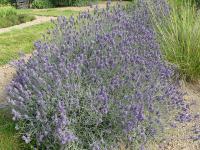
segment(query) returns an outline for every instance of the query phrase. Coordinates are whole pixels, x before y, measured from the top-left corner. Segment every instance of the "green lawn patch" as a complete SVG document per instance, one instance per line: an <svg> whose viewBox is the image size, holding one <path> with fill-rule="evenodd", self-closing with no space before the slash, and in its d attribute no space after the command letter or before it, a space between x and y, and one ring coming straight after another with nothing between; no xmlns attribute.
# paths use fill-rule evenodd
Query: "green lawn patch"
<svg viewBox="0 0 200 150"><path fill-rule="evenodd" d="M0 34L0 65L3 65L7 63L12 60L17 59L19 55L19 51L20 52L26 53L24 54L31 53L33 50L33 42L39 39L41 39L43 32L44 34L47 30L49 28L53 27L53 24L51 23L46 23L42 24L33 26L20 30L14 30L10 32L2 34Z"/></svg>
<svg viewBox="0 0 200 150"><path fill-rule="evenodd" d="M19 150L26 149L24 144L20 137L20 135L16 132L15 127L15 125L13 121L12 122L12 117L9 110L5 109L4 110L0 110L0 150Z"/></svg>

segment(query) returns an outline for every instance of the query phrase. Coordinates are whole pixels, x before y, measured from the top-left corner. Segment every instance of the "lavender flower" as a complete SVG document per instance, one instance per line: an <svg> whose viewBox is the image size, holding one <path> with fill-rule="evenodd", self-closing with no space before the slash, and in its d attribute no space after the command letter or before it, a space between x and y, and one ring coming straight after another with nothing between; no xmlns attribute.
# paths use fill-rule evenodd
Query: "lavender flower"
<svg viewBox="0 0 200 150"><path fill-rule="evenodd" d="M30 143L31 140L29 135L23 135L22 138L25 142L26 144Z"/></svg>
<svg viewBox="0 0 200 150"><path fill-rule="evenodd" d="M183 99L183 94L178 90L180 85L174 84L171 78L174 74L174 68L164 61L155 37L155 34L149 20L150 16L146 10L146 3L139 3L137 8L125 9L122 5L109 9L109 3L107 9L101 10L97 7L93 13L84 12L79 15L77 19L73 18L58 17L54 30L50 31L47 40L36 42L34 54L27 63L20 61L16 77L12 81L8 88L9 100L13 108L14 120L18 121L19 126L19 130L23 135L24 142L36 141L35 145L43 146L47 149L55 149L75 147L79 149L111 149L118 146L119 140L133 148L137 147L136 143L141 143L140 147L145 144L149 137L155 136L160 129L162 117L166 115L168 111L175 108L180 111L179 119L184 121L189 119ZM92 147L90 143L95 143Z"/></svg>

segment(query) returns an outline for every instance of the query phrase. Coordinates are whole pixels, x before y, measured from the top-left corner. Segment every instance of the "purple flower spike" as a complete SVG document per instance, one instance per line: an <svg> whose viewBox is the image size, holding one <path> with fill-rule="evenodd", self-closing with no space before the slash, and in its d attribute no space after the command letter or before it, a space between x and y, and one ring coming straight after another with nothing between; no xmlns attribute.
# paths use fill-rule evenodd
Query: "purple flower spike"
<svg viewBox="0 0 200 150"><path fill-rule="evenodd" d="M175 67L169 64L164 60L155 35L148 9L148 5L145 0L138 0L137 6L124 7L119 4L111 9L111 5L109 0L106 9L99 9L97 5L94 12L81 12L78 17L59 17L54 23L56 28L48 31L48 35L43 40L35 42L35 50L28 62L22 61L17 62L18 69L16 75L13 80L7 88L9 101L12 107L13 120L17 122L17 128L25 142L37 145L39 149L88 149L101 150L118 149L120 145L119 141L125 145L134 146L129 149L143 149L148 140L157 135L166 126L162 124L169 115L168 113L174 110L178 111L177 120L181 122L190 121L192 117L189 113L189 105L186 105L183 99L183 94L179 89L179 84L174 83ZM160 18L162 17L159 12L164 10L168 14L168 6L165 0L151 0L151 4ZM140 143L139 147L136 143Z"/></svg>

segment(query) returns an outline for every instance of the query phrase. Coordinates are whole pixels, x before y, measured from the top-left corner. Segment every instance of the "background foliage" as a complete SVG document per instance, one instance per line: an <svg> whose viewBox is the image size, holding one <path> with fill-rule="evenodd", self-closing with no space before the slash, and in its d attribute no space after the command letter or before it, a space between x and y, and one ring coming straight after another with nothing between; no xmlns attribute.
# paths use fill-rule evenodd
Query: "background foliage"
<svg viewBox="0 0 200 150"><path fill-rule="evenodd" d="M57 6L77 6L88 5L90 2L94 2L98 0L51 0L54 5Z"/></svg>
<svg viewBox="0 0 200 150"><path fill-rule="evenodd" d="M34 0L32 3L32 8L42 9L45 8L52 8L53 6L52 2L49 0Z"/></svg>
<svg viewBox="0 0 200 150"><path fill-rule="evenodd" d="M29 15L23 14L18 14L16 8L12 7L14 6L8 6L10 5L7 6L3 5L5 6L1 6L0 9L0 15L1 19L0 24L0 28L3 28L15 25L22 23L24 23L28 21L34 20L35 17Z"/></svg>
<svg viewBox="0 0 200 150"><path fill-rule="evenodd" d="M67 6L80 6L89 5L91 1L92 2L96 2L98 0L34 0L32 4L33 8L48 8L52 7Z"/></svg>
<svg viewBox="0 0 200 150"><path fill-rule="evenodd" d="M9 0L0 0L0 4L10 4L11 1Z"/></svg>
<svg viewBox="0 0 200 150"><path fill-rule="evenodd" d="M48 8L62 6L79 6L88 5L92 2L96 2L99 0L30 0L30 2L34 9L35 8ZM0 4L3 5L8 4L12 4L16 2L15 0L0 0Z"/></svg>

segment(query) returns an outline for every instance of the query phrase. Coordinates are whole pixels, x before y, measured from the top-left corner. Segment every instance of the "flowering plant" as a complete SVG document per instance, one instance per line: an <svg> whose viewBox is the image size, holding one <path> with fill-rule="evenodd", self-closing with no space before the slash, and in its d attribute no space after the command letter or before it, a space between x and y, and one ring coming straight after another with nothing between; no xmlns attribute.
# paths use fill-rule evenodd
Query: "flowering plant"
<svg viewBox="0 0 200 150"><path fill-rule="evenodd" d="M148 15L142 4L132 10L119 6L109 9L109 2L108 7L102 11L96 8L93 14L86 12L80 14L77 20L72 17L68 20L64 17L58 17L55 30L49 32L51 38L44 42L39 41L35 43L35 51L31 59L26 64L23 60L18 63L18 69L17 74L8 88L9 100L13 107L13 119L17 121L17 127L23 135L23 139L27 143L37 144L40 147L44 147L48 149L118 149L121 143L133 149L146 143L149 137L155 136L162 126L162 115L172 109L185 107L182 96L184 95L178 90L178 84L174 84L171 77L174 75L173 67L169 65L163 60L151 26L149 20Z"/></svg>

